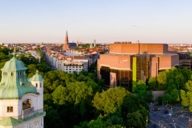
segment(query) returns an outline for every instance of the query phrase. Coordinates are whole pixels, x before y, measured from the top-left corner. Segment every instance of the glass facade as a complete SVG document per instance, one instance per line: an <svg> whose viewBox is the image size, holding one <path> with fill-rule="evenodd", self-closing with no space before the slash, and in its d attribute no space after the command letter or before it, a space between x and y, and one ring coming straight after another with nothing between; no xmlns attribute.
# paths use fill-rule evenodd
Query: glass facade
<svg viewBox="0 0 192 128"><path fill-rule="evenodd" d="M115 86L123 86L128 88L132 88L130 87L131 83L131 75L132 77L131 71L123 70L111 69L108 67L106 67L102 66L100 70L100 73L103 80L104 78L105 85L109 87L114 86L113 85L110 86L110 73L116 74L116 84Z"/></svg>

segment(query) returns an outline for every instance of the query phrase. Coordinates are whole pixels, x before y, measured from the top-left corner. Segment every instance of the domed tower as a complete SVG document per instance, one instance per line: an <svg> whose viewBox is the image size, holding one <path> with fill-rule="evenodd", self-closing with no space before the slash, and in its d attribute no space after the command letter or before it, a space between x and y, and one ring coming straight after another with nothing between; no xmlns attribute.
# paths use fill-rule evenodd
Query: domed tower
<svg viewBox="0 0 192 128"><path fill-rule="evenodd" d="M6 62L3 68L1 69L2 73L2 78L0 84L0 127L3 128L17 128L15 127L24 128L29 128L27 127L34 128L43 128L44 126L43 120L44 120L45 113L42 108L43 107L39 107L38 103L39 95L40 95L37 88L33 86L31 82L28 79L26 73L27 68L25 66L23 62L13 57L13 58Z"/></svg>
<svg viewBox="0 0 192 128"><path fill-rule="evenodd" d="M39 95L38 98L38 108L43 109L43 78L39 73L37 69L36 73L30 80L33 86L37 88L36 89Z"/></svg>

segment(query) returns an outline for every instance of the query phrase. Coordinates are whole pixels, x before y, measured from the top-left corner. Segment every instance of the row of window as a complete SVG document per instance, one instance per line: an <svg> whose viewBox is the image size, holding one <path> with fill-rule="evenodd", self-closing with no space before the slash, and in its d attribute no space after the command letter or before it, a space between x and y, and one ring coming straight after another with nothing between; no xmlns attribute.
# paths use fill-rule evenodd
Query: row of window
<svg viewBox="0 0 192 128"><path fill-rule="evenodd" d="M82 65L78 66L65 66L64 64L64 67L69 68L78 68L82 67Z"/></svg>
<svg viewBox="0 0 192 128"><path fill-rule="evenodd" d="M66 68L74 68L75 69L82 68L84 67L80 66L78 67L63 67Z"/></svg>
<svg viewBox="0 0 192 128"><path fill-rule="evenodd" d="M7 72L3 72L3 75L6 76L7 74ZM15 75L13 74L15 73L11 72L11 76Z"/></svg>
<svg viewBox="0 0 192 128"><path fill-rule="evenodd" d="M18 77L23 77L23 73L22 72L18 72ZM7 76L8 73L7 72L3 72L3 75L6 76ZM13 74L15 73L11 72L11 76L15 75Z"/></svg>
<svg viewBox="0 0 192 128"><path fill-rule="evenodd" d="M38 87L38 83L34 84L37 86L35 87ZM42 85L40 82L40 87L41 89Z"/></svg>

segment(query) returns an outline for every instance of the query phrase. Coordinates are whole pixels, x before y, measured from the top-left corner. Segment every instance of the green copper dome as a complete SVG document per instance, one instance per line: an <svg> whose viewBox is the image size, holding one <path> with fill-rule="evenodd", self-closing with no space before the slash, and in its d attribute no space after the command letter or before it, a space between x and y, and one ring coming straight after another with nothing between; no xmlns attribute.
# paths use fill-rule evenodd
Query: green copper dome
<svg viewBox="0 0 192 128"><path fill-rule="evenodd" d="M23 62L19 60L17 60L14 56L12 59L6 62L4 66L1 70L2 70L2 78L0 84L0 99L18 99L22 97L24 95L28 93L37 93L36 88L33 86L32 86L31 82L29 82L26 76L25 72L27 68L25 67Z"/></svg>
<svg viewBox="0 0 192 128"><path fill-rule="evenodd" d="M19 60L17 60L14 56L12 59L6 62L4 66L1 70L4 71L9 72L22 70L26 70L28 68L25 67L23 62Z"/></svg>
<svg viewBox="0 0 192 128"><path fill-rule="evenodd" d="M29 80L32 81L43 81L43 77L40 75L38 71L37 70L35 75L33 75L33 77Z"/></svg>

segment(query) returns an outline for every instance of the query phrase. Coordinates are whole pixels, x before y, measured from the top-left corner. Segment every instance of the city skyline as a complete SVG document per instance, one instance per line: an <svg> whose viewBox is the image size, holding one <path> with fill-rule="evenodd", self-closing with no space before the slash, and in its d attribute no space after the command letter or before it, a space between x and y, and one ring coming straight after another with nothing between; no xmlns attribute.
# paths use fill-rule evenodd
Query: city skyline
<svg viewBox="0 0 192 128"><path fill-rule="evenodd" d="M96 0L92 1L86 0L77 1L71 0L59 0L55 1L47 0L36 0L32 1L18 0L17 1L11 0L1 2L0 7L0 13L1 17L0 26L1 29L0 34L0 42L10 43L11 42L15 43L24 42L24 43L31 42L63 42L64 40L65 32L68 31L70 41L91 42L95 41L103 43L111 43L115 41L131 41L136 42L138 39L140 42L175 43L191 43L192 41L191 35L192 25L191 26L192 18L189 16L192 11L191 7L192 1L188 0L163 0L159 1L147 0L143 1L139 0L132 1L128 0L119 0L121 1L113 0L108 1Z"/></svg>

